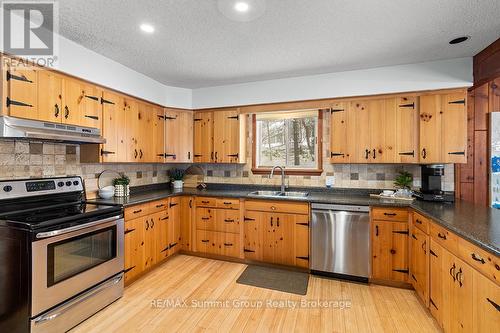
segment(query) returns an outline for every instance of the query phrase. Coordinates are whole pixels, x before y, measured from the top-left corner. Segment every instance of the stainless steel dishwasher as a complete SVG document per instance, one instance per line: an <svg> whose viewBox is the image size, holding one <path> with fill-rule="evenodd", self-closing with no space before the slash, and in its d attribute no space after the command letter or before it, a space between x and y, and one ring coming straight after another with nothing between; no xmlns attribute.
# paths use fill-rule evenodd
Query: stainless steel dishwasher
<svg viewBox="0 0 500 333"><path fill-rule="evenodd" d="M369 206L318 204L312 204L311 254L310 268L313 273L320 274L324 274L336 277L360 281L367 282L370 274L370 239Z"/></svg>

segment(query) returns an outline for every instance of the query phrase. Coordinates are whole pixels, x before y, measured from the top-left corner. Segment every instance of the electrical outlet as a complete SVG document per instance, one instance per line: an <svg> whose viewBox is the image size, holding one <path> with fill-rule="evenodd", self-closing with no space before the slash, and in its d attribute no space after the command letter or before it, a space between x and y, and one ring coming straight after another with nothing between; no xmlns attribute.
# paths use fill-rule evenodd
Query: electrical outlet
<svg viewBox="0 0 500 333"><path fill-rule="evenodd" d="M327 188L330 188L334 186L335 184L335 176L326 176L325 180L325 184Z"/></svg>

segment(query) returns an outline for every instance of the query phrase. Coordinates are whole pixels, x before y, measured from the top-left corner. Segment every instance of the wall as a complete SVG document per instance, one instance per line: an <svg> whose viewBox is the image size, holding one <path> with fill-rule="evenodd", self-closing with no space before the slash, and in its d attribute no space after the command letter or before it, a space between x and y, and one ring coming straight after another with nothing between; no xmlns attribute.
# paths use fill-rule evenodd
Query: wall
<svg viewBox="0 0 500 333"><path fill-rule="evenodd" d="M193 89L193 108L204 108L226 106L269 103L327 98L369 95L376 94L451 88L472 86L472 58L459 58L454 59L414 64L384 67L360 70L264 81L214 87Z"/></svg>

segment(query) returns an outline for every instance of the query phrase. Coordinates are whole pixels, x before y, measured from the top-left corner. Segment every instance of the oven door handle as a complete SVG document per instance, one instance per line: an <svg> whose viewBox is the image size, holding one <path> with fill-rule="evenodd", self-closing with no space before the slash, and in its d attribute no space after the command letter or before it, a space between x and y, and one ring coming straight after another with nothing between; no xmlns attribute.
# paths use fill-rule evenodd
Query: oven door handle
<svg viewBox="0 0 500 333"><path fill-rule="evenodd" d="M121 215L117 215L115 216L104 219L99 220L84 224L53 231L37 233L35 238L40 239L47 238L59 235L64 234L83 229L91 227L97 225L115 220L121 219Z"/></svg>
<svg viewBox="0 0 500 333"><path fill-rule="evenodd" d="M40 324L44 322L52 320L60 316L69 310L73 307L77 305L91 297L115 285L120 282L123 278L123 273L110 280L101 285L97 286L90 290L86 293L78 298L70 301L47 313L38 317L33 320L35 324Z"/></svg>

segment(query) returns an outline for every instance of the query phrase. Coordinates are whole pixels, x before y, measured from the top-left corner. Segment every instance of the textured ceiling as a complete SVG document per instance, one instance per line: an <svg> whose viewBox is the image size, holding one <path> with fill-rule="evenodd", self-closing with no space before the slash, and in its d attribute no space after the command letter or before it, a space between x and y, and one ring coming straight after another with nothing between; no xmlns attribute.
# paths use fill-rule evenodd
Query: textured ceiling
<svg viewBox="0 0 500 333"><path fill-rule="evenodd" d="M287 77L470 56L475 54L500 36L500 1L492 0L267 0L267 11L259 18L250 22L237 22L229 20L218 11L216 0L60 0L60 33L69 39L168 85L192 88ZM156 31L152 36L142 33L138 27L143 21L155 25ZM450 39L464 35L472 36L466 43L452 46L447 43Z"/></svg>

